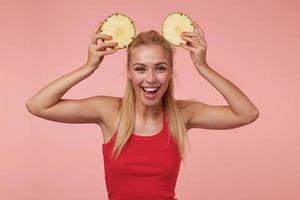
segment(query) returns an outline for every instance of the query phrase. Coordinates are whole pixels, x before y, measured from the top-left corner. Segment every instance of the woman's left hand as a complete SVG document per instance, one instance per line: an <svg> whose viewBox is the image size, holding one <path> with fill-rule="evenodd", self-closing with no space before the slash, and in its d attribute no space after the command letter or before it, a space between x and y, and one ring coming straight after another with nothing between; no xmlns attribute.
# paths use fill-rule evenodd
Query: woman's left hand
<svg viewBox="0 0 300 200"><path fill-rule="evenodd" d="M198 69L202 67L207 66L206 57L207 44L206 41L203 30L200 27L194 20L193 22L194 26L196 27L195 32L183 32L181 36L182 39L188 42L187 43L187 44L180 43L180 46L184 48L185 49L190 51L191 58L194 64Z"/></svg>

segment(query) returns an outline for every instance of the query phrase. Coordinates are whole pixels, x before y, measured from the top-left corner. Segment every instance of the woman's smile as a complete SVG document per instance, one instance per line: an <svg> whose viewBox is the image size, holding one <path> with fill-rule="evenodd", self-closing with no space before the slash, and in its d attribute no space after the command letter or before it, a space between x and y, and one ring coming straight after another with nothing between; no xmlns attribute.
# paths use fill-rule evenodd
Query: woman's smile
<svg viewBox="0 0 300 200"><path fill-rule="evenodd" d="M142 92L146 98L151 99L155 98L160 88L161 87L141 87Z"/></svg>

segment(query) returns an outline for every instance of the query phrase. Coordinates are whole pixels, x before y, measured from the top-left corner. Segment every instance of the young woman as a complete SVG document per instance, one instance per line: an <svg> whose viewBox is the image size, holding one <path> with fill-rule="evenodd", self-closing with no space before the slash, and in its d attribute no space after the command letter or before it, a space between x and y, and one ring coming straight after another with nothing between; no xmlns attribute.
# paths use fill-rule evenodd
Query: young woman
<svg viewBox="0 0 300 200"><path fill-rule="evenodd" d="M89 46L88 57L86 64L72 72L61 77L46 86L30 99L26 105L29 111L34 115L49 120L67 123L95 123L101 128L103 135L103 150L106 186L109 200L116 199L121 200L146 199L175 199L175 187L181 161L184 156L186 133L190 128L221 129L227 129L239 127L250 123L257 119L259 112L253 103L236 86L212 69L206 62L206 49L207 45L203 30L194 22L197 31L184 33L181 37L188 42L179 46L189 51L194 65L199 73L223 95L229 105L219 106L212 106L201 102L188 100L174 100L173 71L173 53L171 45L157 32L153 30L142 32L137 35L127 49L127 72L128 80L123 98L108 96L95 96L78 100L66 99L61 98L70 88L91 75L97 70L105 55L111 54L117 51L107 47L114 47L117 43L103 42L112 38L108 35L100 34L95 31Z"/></svg>

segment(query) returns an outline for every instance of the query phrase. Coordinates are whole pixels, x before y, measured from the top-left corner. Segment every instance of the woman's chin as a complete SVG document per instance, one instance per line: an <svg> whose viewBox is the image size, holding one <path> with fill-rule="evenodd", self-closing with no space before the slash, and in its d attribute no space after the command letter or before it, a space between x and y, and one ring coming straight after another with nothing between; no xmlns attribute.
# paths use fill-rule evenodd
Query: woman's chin
<svg viewBox="0 0 300 200"><path fill-rule="evenodd" d="M152 98L148 98L143 95L145 94L142 94L141 100L144 105L149 106L154 106L159 104L161 99L161 98L157 96L157 97Z"/></svg>

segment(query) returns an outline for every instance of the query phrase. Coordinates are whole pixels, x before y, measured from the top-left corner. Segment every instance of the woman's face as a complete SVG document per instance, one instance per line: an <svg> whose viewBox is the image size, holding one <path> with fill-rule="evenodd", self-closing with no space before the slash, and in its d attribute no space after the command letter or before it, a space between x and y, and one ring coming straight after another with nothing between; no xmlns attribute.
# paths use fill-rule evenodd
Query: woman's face
<svg viewBox="0 0 300 200"><path fill-rule="evenodd" d="M131 49L131 57L129 65L130 65L128 72L127 70L128 78L132 81L134 89L136 94L137 100L143 102L143 104L151 106L159 103L162 97L168 86L170 78L172 77L173 71L170 65L169 60L167 53L162 47L153 45L149 46L142 45Z"/></svg>

